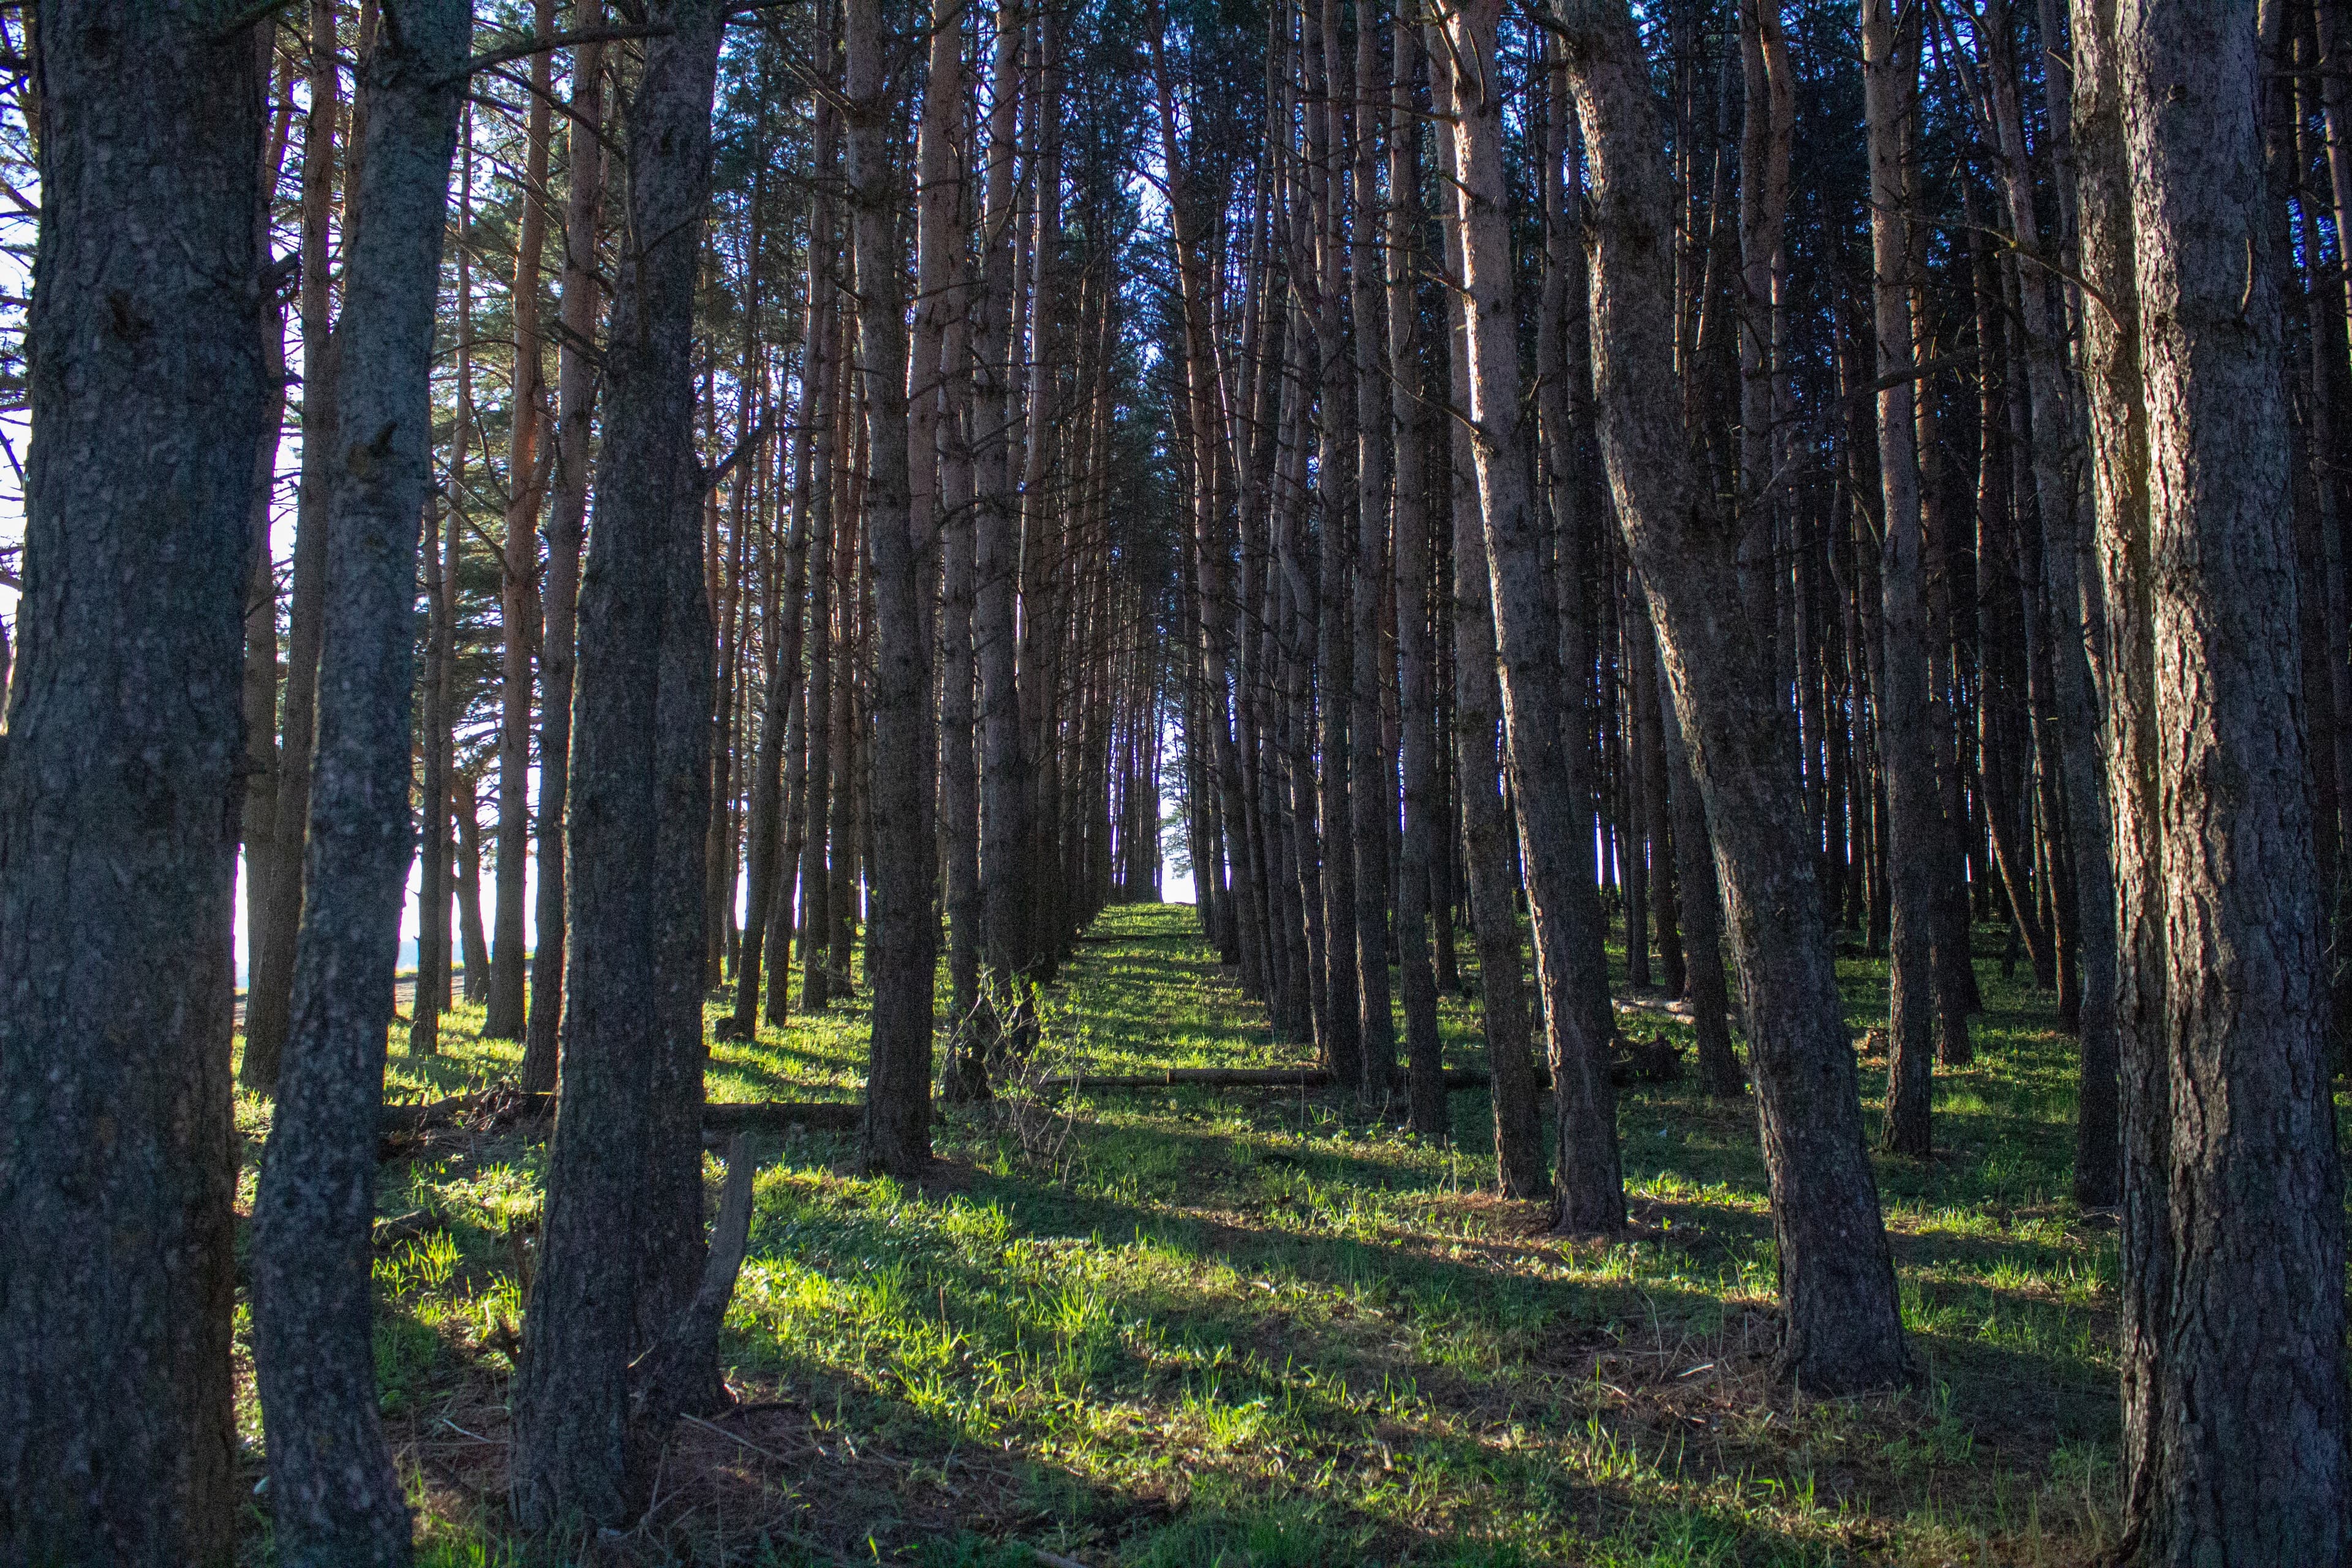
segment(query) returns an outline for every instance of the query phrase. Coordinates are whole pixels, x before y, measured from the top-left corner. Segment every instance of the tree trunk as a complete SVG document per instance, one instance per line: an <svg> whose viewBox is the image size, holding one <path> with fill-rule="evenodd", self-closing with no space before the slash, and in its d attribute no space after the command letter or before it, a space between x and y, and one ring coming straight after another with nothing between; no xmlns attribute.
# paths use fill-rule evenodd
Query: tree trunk
<svg viewBox="0 0 2352 1568"><path fill-rule="evenodd" d="M1395 1037L1390 981L1389 901L1390 867L1398 806L1396 755L1382 743L1381 608L1384 596L1390 453L1395 438L1390 421L1389 365L1384 363L1385 318L1375 155L1379 103L1380 28L1370 0L1358 0L1354 109L1351 124L1353 221L1350 269L1357 430L1357 568L1353 578L1351 733L1356 749L1350 781L1362 1072L1360 1096L1366 1104L1385 1104L1395 1075Z"/></svg>
<svg viewBox="0 0 2352 1568"><path fill-rule="evenodd" d="M510 433L501 562L501 642L498 826L491 971L482 1036L488 1038L520 1039L526 1032L527 967L523 915L530 837L529 789L533 653L540 637L538 512L547 482L540 449L545 401L539 300L546 228L546 194L551 128L551 51L533 54L515 269L509 296L514 338L509 407ZM554 0L534 0L536 28L541 36L553 33Z"/></svg>
<svg viewBox="0 0 2352 1568"><path fill-rule="evenodd" d="M2099 558L2112 617L2106 697L2120 931L2125 1150L2123 1327L2126 1561L2137 1563L2343 1562L2352 1542L2346 1470L2342 1194L2325 1051L2326 1011L2296 647L2276 628L2296 624L2279 300L2268 261L2259 100L2267 61L2249 11L2162 0L2120 7L2077 0L2075 89L2085 269L2105 309L2085 313Z"/></svg>
<svg viewBox="0 0 2352 1568"><path fill-rule="evenodd" d="M1879 468L1884 514L1880 579L1884 646L1878 710L1880 755L1888 806L1892 902L1889 1078L1882 1143L1890 1152L1925 1158L1930 1148L1930 1102L1937 1002L1933 955L1937 858L1929 851L1941 822L1927 721L1928 685L1916 382L1905 379L1882 388L1876 398ZM1913 365L1913 326L1908 278L1908 116L1917 90L1919 36L1916 29L1899 35L1888 0L1861 0L1870 172L1876 369L1882 381L1908 376Z"/></svg>
<svg viewBox="0 0 2352 1568"><path fill-rule="evenodd" d="M299 920L324 587L324 511L329 480L321 465L333 443L332 411L334 403L331 239L340 105L334 0L310 0L309 92L302 154L299 327L302 342L302 458L298 497L277 798L270 821L274 837L257 869L268 884L258 906L264 918L247 934L249 973L240 1079L245 1086L265 1093L273 1090L289 1026L295 946Z"/></svg>
<svg viewBox="0 0 2352 1568"><path fill-rule="evenodd" d="M1717 613L1738 584L1737 537L1707 500L1693 468L1674 376L1672 260L1657 215L1672 207L1664 142L1638 37L1622 0L1570 0L1560 7L1591 163L1595 212L1592 310L1602 449L1630 557L1642 574L1712 834L1733 944L1738 959L1788 1323L1778 1371L1799 1386L1822 1393L1885 1386L1909 1377L1896 1289L1864 1136L1853 1055L1845 1031L1788 714L1775 697L1753 627Z"/></svg>
<svg viewBox="0 0 2352 1568"><path fill-rule="evenodd" d="M656 1342L644 1329L652 1310L677 1302L678 1261L700 1247L699 1058L703 931L699 905L708 794L709 614L701 568L700 476L693 447L692 316L709 174L710 106L726 12L715 0L677 0L648 9L672 30L651 38L627 119L629 234L619 271L607 358L606 412L588 563L582 584L578 721L567 838L572 881L560 1106L549 1152L546 1216L514 1394L513 1509L525 1528L545 1529L563 1520L621 1527L641 1510L679 1392L632 1378L632 1363ZM695 1235L680 1235L680 1198L694 1203Z"/></svg>
<svg viewBox="0 0 2352 1568"><path fill-rule="evenodd" d="M604 189L604 153L599 135L604 118L603 44L590 41L574 48L569 136L570 191L565 234L561 315L564 334L558 354L556 448L549 523L543 633L540 649L541 706L536 920L521 1087L533 1092L553 1089L559 1052L567 916L563 819L567 809L581 561L584 540L596 369L591 352L600 310L597 238ZM581 22L591 29L604 22L604 0L589 0Z"/></svg>
<svg viewBox="0 0 2352 1568"><path fill-rule="evenodd" d="M876 584L871 806L877 820L869 970L872 1028L861 1161L869 1171L913 1176L929 1164L936 926L932 918L934 775L927 575L916 535L929 536L932 518L913 516L909 493L908 326L899 283L905 269L894 220L895 188L888 152L895 110L883 64L882 0L847 0L845 81L846 167L858 275L860 381L870 452L866 524ZM920 395L935 405L948 234L956 192L945 180L953 121L961 107L961 30L942 25L932 29L931 68L921 134L920 246L925 262Z"/></svg>
<svg viewBox="0 0 2352 1568"><path fill-rule="evenodd" d="M1495 609L1506 731L1554 1081L1559 1182L1554 1226L1564 1233L1613 1233L1624 1225L1624 1202L1607 1048L1613 1031L1589 825L1582 808L1581 747L1563 744L1562 716L1572 710L1559 689L1557 622L1544 589L1541 531L1528 490L1501 126L1501 65L1496 47L1501 0L1471 0L1445 9L1446 44L1454 60L1455 215L1462 235L1465 336L1471 370L1468 408Z"/></svg>
<svg viewBox="0 0 2352 1568"><path fill-rule="evenodd" d="M473 20L465 0L394 0L383 34L362 65L365 137L352 147L362 224L344 235L344 297L327 529L326 614L303 919L297 951L292 1021L255 1210L252 1261L254 1348L272 1482L268 1499L278 1560L290 1565L404 1564L411 1559L411 1524L402 1481L382 1431L373 1335L375 1142L411 833L408 790L418 521L430 487L432 349L460 85Z"/></svg>
<svg viewBox="0 0 2352 1568"><path fill-rule="evenodd" d="M1390 208L1386 265L1388 347L1396 389L1391 404L1395 452L1393 537L1403 811L1396 936L1405 1016L1411 1129L1425 1138L1444 1138L1450 1127L1444 1096L1436 984L1427 936L1434 861L1448 833L1438 822L1437 754L1431 648L1431 526L1424 469L1426 447L1415 264L1422 230L1418 121L1414 88L1417 28L1401 24L1392 28L1392 85L1389 125Z"/></svg>
<svg viewBox="0 0 2352 1568"><path fill-rule="evenodd" d="M27 468L18 653L0 790L0 1561L218 1568L230 1563L237 1518L231 1330L236 1158L231 1104L230 1034L242 632L253 531L255 451L268 417L257 230L268 50L248 27L220 35L211 8L68 0L42 11L31 68L40 94L40 224L27 327L28 395L36 432Z"/></svg>

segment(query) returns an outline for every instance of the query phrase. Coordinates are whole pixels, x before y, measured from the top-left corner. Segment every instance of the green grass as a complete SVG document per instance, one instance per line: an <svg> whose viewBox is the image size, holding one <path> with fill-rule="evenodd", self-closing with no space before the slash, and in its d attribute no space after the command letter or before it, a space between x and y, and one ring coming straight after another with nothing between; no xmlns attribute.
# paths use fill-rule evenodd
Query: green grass
<svg viewBox="0 0 2352 1568"><path fill-rule="evenodd" d="M1492 1199L1491 1129L1484 1095L1454 1095L1451 1142L1423 1142L1331 1093L1170 1089L947 1112L937 1174L919 1185L850 1174L848 1140L801 1135L762 1147L752 1242L722 1346L742 1407L708 1426L681 1426L650 1519L596 1561L770 1563L893 1563L975 1568L1030 1563L1028 1545L1098 1568L1283 1568L1287 1565L2079 1563L2112 1543L2116 1513L2115 1242L2068 1201L2074 1058L2042 999L1986 964L1975 1065L1937 1077L1937 1159L1878 1163L1922 1384L1906 1394L1819 1403L1771 1385L1775 1265L1752 1104L1713 1105L1686 1084L1625 1090L1620 1125L1636 1229L1615 1246L1546 1237L1539 1207ZM581 1560L570 1543L514 1538L502 1509L506 1388L520 1312L511 1226L527 1231L540 1205L542 1148L512 1136L456 1133L383 1170L383 1214L427 1210L446 1226L379 1255L378 1361L386 1414L418 1504L422 1562L520 1565ZM1168 1066L1303 1063L1305 1047L1276 1045L1199 942L1190 909L1113 910L1046 997L1043 1063L1102 1075ZM862 1076L865 1016L856 1004L714 1052L709 1092L720 1099L852 1097ZM394 1059L393 1096L439 1097L510 1076L517 1047L474 1039L478 1016L460 1009L433 1060ZM1856 1027L1884 1016L1884 964L1841 961ZM1449 1063L1478 1060L1475 1000L1444 1003ZM245 1101L239 1118L257 1152L267 1107ZM1687 1032L1647 1007L1626 1030ZM268 1554L257 1508L251 1556Z"/></svg>

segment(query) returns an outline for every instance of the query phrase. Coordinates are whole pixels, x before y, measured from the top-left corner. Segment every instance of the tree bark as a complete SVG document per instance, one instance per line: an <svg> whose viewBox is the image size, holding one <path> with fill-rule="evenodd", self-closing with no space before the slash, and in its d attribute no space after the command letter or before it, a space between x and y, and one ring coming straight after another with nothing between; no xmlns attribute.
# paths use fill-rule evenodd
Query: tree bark
<svg viewBox="0 0 2352 1568"><path fill-rule="evenodd" d="M547 482L540 450L545 396L540 321L540 287L546 232L546 196L551 129L551 50L533 54L515 267L509 296L514 338L509 414L510 426L501 564L500 726L498 743L499 791L491 969L482 1036L488 1038L524 1038L528 970L523 916L530 837L529 784L534 652L540 637L538 515ZM542 35L553 32L554 0L534 0L537 30Z"/></svg>
<svg viewBox="0 0 2352 1568"><path fill-rule="evenodd" d="M467 58L473 17L465 0L391 0L362 70L365 136L352 147L361 224L346 233L334 452L328 454L327 573L317 748L291 1026L254 1213L253 1287L254 1352L272 1482L268 1498L278 1559L290 1565L404 1564L411 1560L411 1523L402 1481L381 1427L373 1334L375 1142L407 866L413 847L408 792L418 525L430 485L432 353L459 92L452 73Z"/></svg>
<svg viewBox="0 0 2352 1568"><path fill-rule="evenodd" d="M1923 538L1915 382L1905 378L1884 387L1876 397L1879 469L1884 515L1880 577L1884 647L1878 707L1880 758L1888 805L1891 889L1889 1077L1882 1143L1890 1152L1923 1158L1930 1152L1930 1100L1937 1019L1933 951L1937 858L1927 848L1939 835L1941 817L1930 747ZM1900 37L1889 0L1861 0L1869 161L1876 368L1882 381L1908 376L1913 365L1913 327L1908 272L1908 119L1918 85L1919 22Z"/></svg>
<svg viewBox="0 0 2352 1568"><path fill-rule="evenodd" d="M574 47L569 136L570 189L565 229L553 469L540 657L541 706L535 935L521 1084L528 1090L552 1090L559 1055L567 918L564 831L568 797L581 563L585 530L596 368L592 352L601 305L597 238L604 192L604 153L600 134L604 118L604 45L588 41ZM584 30L604 23L604 0L589 0L579 19Z"/></svg>
<svg viewBox="0 0 2352 1568"><path fill-rule="evenodd" d="M628 216L607 352L606 414L587 568L582 584L579 693L567 843L572 876L561 1100L550 1149L546 1216L514 1395L513 1509L527 1529L570 1520L624 1526L642 1509L678 1394L631 1378L631 1363L656 1342L646 1320L688 1306L695 1286L677 1267L700 1248L699 1023L704 957L700 904L708 792L709 608L701 568L700 470L693 449L692 309L709 177L710 108L726 11L716 0L676 0L649 9L670 31L652 37L627 117ZM694 1235L682 1234L681 1198L693 1203Z"/></svg>
<svg viewBox="0 0 2352 1568"><path fill-rule="evenodd" d="M0 768L0 1561L218 1568L230 1562L237 1520L231 1331L236 1161L229 1074L242 630L253 532L255 448L267 419L257 226L268 57L247 27L222 36L211 7L66 0L41 12L32 68L40 100L40 216L26 344L34 437L26 474L24 577L7 739Z"/></svg>
<svg viewBox="0 0 2352 1568"><path fill-rule="evenodd" d="M274 837L258 869L268 884L259 906L264 917L247 935L249 973L240 1079L248 1089L273 1090L289 1026L315 729L317 668L321 639L327 477L321 465L333 442L334 375L331 240L341 106L334 0L310 0L309 109L306 112L302 157L299 327L302 342L302 457L298 495L277 796L270 823Z"/></svg>
<svg viewBox="0 0 2352 1568"><path fill-rule="evenodd" d="M1884 1386L1909 1377L1895 1283L1864 1138L1854 1059L1843 1022L1788 715L1774 695L1754 627L1719 615L1738 582L1737 536L1708 501L1694 470L1674 376L1672 258L1657 215L1672 209L1664 142L1639 40L1622 0L1562 0L1554 13L1564 28L1591 169L1595 265L1591 285L1601 447L1629 554L1642 574L1711 831L1733 946L1738 957L1788 1326L1777 1369L1799 1386L1823 1393Z"/></svg>
<svg viewBox="0 0 2352 1568"><path fill-rule="evenodd" d="M2123 1334L2126 1532L2122 1560L2137 1563L2344 1562L2352 1544L2346 1470L2342 1194L2325 1049L2326 1013L2297 648L2276 629L2296 623L2279 300L2266 242L2260 98L2267 61L2249 8L2077 0L2075 89L2085 273L2105 305L2085 316L2099 561L2110 605L2108 773L2116 848L2125 1145Z"/></svg>
<svg viewBox="0 0 2352 1568"><path fill-rule="evenodd" d="M876 584L871 790L876 824L868 980L872 1018L866 1105L859 1157L868 1170L899 1175L918 1174L930 1161L930 1094L937 929L931 909L935 799L927 576L916 533L929 534L931 519L914 517L909 492L908 326L901 290L905 262L896 235L889 148L895 110L883 64L882 0L847 0L845 92L846 165L857 268L860 384L870 449L865 524ZM919 195L922 254L940 273L926 279L921 396L933 399L943 324L937 321L954 193L943 179L953 118L960 108L960 31L935 27L920 148L928 188Z"/></svg>
<svg viewBox="0 0 2352 1568"><path fill-rule="evenodd" d="M1556 1096L1558 1192L1554 1228L1565 1233L1612 1233L1624 1226L1624 1202L1606 1047L1613 1032L1590 829L1582 808L1581 747L1563 744L1563 717L1575 710L1559 690L1557 624L1543 584L1541 531L1528 493L1526 432L1517 360L1516 305L1501 133L1502 85L1496 43L1502 0L1468 0L1444 12L1454 67L1455 216L1463 234L1465 335L1471 370L1468 409L1496 620L1506 732Z"/></svg>
<svg viewBox="0 0 2352 1568"><path fill-rule="evenodd" d="M1392 28L1392 78L1388 150L1391 200L1386 262L1388 348L1396 386L1391 407L1395 450L1393 536L1403 810L1396 937L1405 1017L1411 1130L1423 1137L1443 1138L1450 1131L1443 1087L1436 984L1428 934L1433 862L1447 834L1437 820L1438 744L1432 672L1431 527L1425 476L1426 437L1415 262L1422 231L1420 134L1414 88L1417 28L1400 24Z"/></svg>

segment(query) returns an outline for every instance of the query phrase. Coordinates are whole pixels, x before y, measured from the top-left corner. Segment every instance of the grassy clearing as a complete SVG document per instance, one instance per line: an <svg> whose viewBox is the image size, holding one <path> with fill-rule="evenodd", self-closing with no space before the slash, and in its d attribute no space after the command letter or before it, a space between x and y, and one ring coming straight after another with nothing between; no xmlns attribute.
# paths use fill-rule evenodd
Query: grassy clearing
<svg viewBox="0 0 2352 1568"><path fill-rule="evenodd" d="M1638 1228L1617 1246L1570 1245L1543 1235L1538 1208L1493 1200L1486 1098L1455 1095L1452 1144L1415 1142L1331 1094L1181 1090L1071 1097L1058 1108L954 1112L940 1130L938 1175L917 1186L849 1174L847 1140L794 1135L763 1148L752 1244L723 1346L740 1407L675 1438L649 1519L621 1540L524 1542L505 1527L504 1399L520 1317L514 1241L538 1213L541 1149L511 1134L449 1134L383 1172L385 1215L425 1210L445 1226L380 1254L377 1354L385 1407L419 1506L421 1556L429 1564L913 1563L938 1568L1015 1568L1040 1550L1097 1568L1286 1568L1307 1565L2080 1563L2111 1542L2116 1514L2115 1242L2067 1201L2074 1065L2042 1000L1987 965L1976 1065L1938 1078L1937 1160L1879 1163L1923 1384L1907 1395L1803 1402L1769 1384L1775 1262L1750 1104L1715 1106L1684 1085L1627 1089L1620 1125ZM1198 942L1189 908L1110 911L1050 998L1045 1056L1097 1072L1304 1060L1276 1046ZM852 1097L861 1076L865 1019L856 1005L713 1053L715 1099ZM394 1062L396 1097L441 1096L510 1075L514 1047L477 1041L462 1009L443 1058ZM1884 966L1843 963L1856 1026L1884 1017ZM1476 1062L1475 1003L1447 999L1448 1060ZM257 1141L267 1108L244 1102L240 1123ZM1628 1031L1682 1026L1647 1007ZM258 1507L250 1556L269 1555Z"/></svg>

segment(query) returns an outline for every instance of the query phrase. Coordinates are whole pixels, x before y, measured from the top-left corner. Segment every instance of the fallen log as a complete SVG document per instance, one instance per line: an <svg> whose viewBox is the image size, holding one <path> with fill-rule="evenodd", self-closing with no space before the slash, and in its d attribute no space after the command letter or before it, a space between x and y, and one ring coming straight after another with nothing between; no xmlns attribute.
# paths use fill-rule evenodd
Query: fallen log
<svg viewBox="0 0 2352 1568"><path fill-rule="evenodd" d="M379 1159L394 1158L407 1151L428 1131L461 1127L478 1132L498 1132L545 1116L551 1108L551 1095L499 1089L429 1102L386 1105L381 1108ZM855 1131L862 1121L863 1105L856 1100L707 1102L701 1121L707 1136L751 1132L784 1133L796 1127L811 1131Z"/></svg>
<svg viewBox="0 0 2352 1568"><path fill-rule="evenodd" d="M1036 1087L1042 1092L1066 1092L1075 1089L1118 1091L1174 1087L1221 1089L1258 1088L1319 1088L1331 1086L1335 1077L1326 1068L1168 1068L1153 1074L1053 1077L1041 1080ZM1447 1092L1487 1087L1490 1076L1481 1069L1449 1069L1444 1075Z"/></svg>

